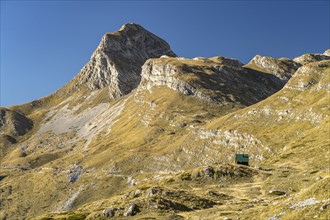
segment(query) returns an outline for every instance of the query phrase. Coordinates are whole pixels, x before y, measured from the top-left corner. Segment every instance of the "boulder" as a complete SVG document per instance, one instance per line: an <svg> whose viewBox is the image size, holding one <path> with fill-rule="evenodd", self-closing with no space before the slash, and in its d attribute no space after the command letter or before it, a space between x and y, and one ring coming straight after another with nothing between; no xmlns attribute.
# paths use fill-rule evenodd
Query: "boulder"
<svg viewBox="0 0 330 220"><path fill-rule="evenodd" d="M110 217L110 218L115 216L115 212L117 210L111 207L109 208L107 208L102 211L103 216L106 217Z"/></svg>
<svg viewBox="0 0 330 220"><path fill-rule="evenodd" d="M132 216L136 215L139 211L139 209L137 205L133 203L129 203L128 207L125 213L124 212L124 216Z"/></svg>
<svg viewBox="0 0 330 220"><path fill-rule="evenodd" d="M279 190L273 189L274 190L269 190L269 195L281 196L287 194L284 192Z"/></svg>

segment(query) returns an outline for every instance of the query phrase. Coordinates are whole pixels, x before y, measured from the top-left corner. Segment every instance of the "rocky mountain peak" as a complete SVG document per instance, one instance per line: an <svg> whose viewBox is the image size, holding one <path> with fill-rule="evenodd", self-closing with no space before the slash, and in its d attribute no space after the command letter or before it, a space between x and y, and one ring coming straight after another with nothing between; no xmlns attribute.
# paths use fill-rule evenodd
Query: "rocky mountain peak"
<svg viewBox="0 0 330 220"><path fill-rule="evenodd" d="M127 23L122 26L119 30L120 31L133 31L131 30L135 31L139 30L143 31L147 31L140 25L132 22L131 23Z"/></svg>
<svg viewBox="0 0 330 220"><path fill-rule="evenodd" d="M135 88L137 87L141 79L141 67L147 59L159 57L163 55L172 56L176 56L167 42L148 31L138 24L129 23L122 26L118 31L110 33L106 33L103 37L99 45L91 57L90 61L83 67L81 71L70 83L69 87L71 91L81 87L86 87L91 90L95 90L108 87L110 96L115 97L127 94Z"/></svg>
<svg viewBox="0 0 330 220"><path fill-rule="evenodd" d="M167 42L161 39L155 35L145 29L141 26L137 24L133 23L127 23L121 27L118 31L114 32L109 32L104 35L96 51L97 53L100 50L105 51L110 53L119 52L125 53L126 52L133 52L131 51L137 48L141 50L140 52L148 54L152 57L159 57L159 55L163 55L176 56L171 50L170 52L170 47ZM135 55L134 53L130 55Z"/></svg>

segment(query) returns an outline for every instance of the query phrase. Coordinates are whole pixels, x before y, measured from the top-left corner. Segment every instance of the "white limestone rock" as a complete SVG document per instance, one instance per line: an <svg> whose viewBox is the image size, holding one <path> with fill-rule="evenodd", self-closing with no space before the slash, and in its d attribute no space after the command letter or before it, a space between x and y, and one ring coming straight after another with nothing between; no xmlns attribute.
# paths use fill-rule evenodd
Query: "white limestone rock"
<svg viewBox="0 0 330 220"><path fill-rule="evenodd" d="M141 90L145 89L149 90L155 86L166 86L169 88L179 92L185 95L190 95L197 96L203 99L209 99L195 88L189 84L184 81L177 78L177 75L181 70L174 65L168 64L163 65L162 63L157 60L150 59L144 64L142 68L142 80L139 89Z"/></svg>

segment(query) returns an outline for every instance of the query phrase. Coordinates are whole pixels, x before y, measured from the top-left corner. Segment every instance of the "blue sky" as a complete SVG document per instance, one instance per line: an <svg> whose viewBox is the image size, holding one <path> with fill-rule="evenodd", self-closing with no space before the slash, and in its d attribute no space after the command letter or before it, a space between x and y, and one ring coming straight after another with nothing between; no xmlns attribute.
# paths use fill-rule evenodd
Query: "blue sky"
<svg viewBox="0 0 330 220"><path fill-rule="evenodd" d="M305 53L321 53L330 47L329 2L316 0L306 1L293 0L289 1L262 1L257 1L1 1L1 71L0 106L7 106L24 103L51 94L72 79L88 61L92 53L105 33L116 31L124 24L130 22L136 22L155 34L166 40L171 46L172 50L180 56L192 58L198 56L210 57L218 55L236 58L246 63L257 54L275 57L287 57L292 58Z"/></svg>

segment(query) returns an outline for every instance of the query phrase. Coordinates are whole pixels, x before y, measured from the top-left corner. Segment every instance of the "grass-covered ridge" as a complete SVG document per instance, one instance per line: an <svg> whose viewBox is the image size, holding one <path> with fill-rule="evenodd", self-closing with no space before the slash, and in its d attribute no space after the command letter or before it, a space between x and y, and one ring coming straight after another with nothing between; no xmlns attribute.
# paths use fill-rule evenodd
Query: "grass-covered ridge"
<svg viewBox="0 0 330 220"><path fill-rule="evenodd" d="M150 60L155 65L170 67L177 70L173 77L191 85L204 94L228 98L226 102L211 102L195 96L182 94L166 85L156 85L146 89L139 89L119 98L111 98L108 87L93 91L80 89L66 97L64 90L38 101L10 108L33 122L33 128L6 147L6 154L1 158L0 179L0 219L22 218L35 219L104 219L108 218L121 219L131 218L182 219L196 218L211 219L235 218L248 219L267 219L273 217L284 219L326 219L329 215L329 149L329 101L330 61L313 62L300 67L280 91L260 101L249 98L250 105L232 97L246 97L239 82L250 80L257 85L264 80L263 89L277 85L272 74L246 68L237 61L221 57L190 59L164 57ZM234 165L234 156L237 151L250 154L250 167ZM256 94L257 89L251 87L251 93ZM229 79L238 84L227 84Z"/></svg>

